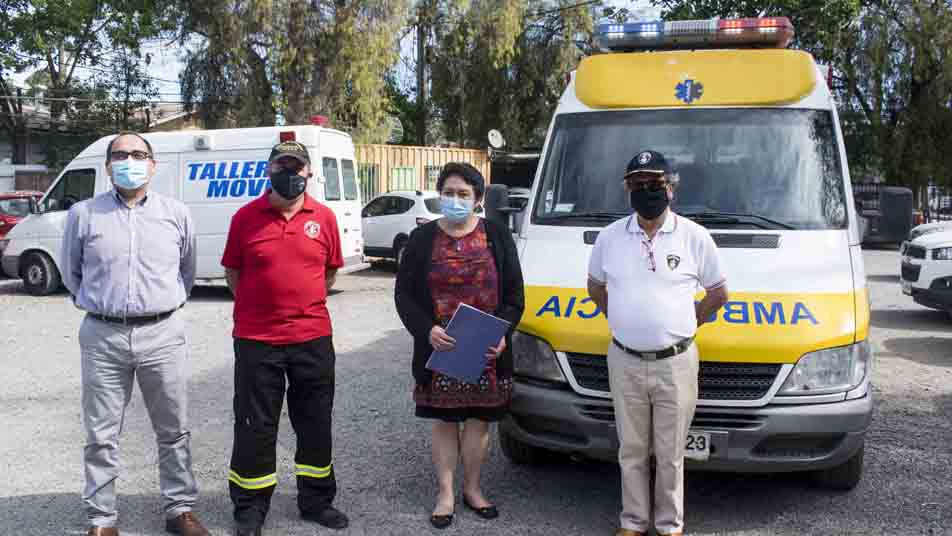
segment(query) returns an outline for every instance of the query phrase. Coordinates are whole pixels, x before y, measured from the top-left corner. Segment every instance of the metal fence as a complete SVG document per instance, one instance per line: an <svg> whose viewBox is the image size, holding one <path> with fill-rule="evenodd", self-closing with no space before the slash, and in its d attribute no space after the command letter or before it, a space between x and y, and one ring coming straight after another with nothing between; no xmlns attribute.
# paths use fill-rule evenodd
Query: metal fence
<svg viewBox="0 0 952 536"><path fill-rule="evenodd" d="M922 207L923 216L927 222L943 221L952 221L952 188L941 188L932 186L927 189L927 194L925 202Z"/></svg>
<svg viewBox="0 0 952 536"><path fill-rule="evenodd" d="M362 198L365 203L380 193L397 190L434 190L440 170L448 162L465 162L471 164L481 171L487 181L491 181L490 172L490 161L486 151L469 149L430 147L383 145L357 145L356 149Z"/></svg>

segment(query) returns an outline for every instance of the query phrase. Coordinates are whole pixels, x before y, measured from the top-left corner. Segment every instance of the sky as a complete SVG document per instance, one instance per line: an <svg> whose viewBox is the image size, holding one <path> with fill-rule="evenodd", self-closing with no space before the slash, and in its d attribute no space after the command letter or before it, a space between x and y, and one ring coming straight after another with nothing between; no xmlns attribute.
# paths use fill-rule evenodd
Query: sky
<svg viewBox="0 0 952 536"><path fill-rule="evenodd" d="M164 41L150 41L143 46L143 52L152 56L149 68L149 76L153 77L157 90L160 94L157 100L169 100L176 101L180 100L180 85L178 81L179 75L184 68L183 51L177 44ZM647 18L658 18L659 10L650 6L650 2L646 0L604 0L604 5L608 6L625 7L638 15ZM415 42L410 35L401 46L405 54L412 54L415 46ZM22 85L24 81L31 73L27 72L13 77L16 83ZM86 70L87 75L93 74ZM414 83L411 76L410 84Z"/></svg>

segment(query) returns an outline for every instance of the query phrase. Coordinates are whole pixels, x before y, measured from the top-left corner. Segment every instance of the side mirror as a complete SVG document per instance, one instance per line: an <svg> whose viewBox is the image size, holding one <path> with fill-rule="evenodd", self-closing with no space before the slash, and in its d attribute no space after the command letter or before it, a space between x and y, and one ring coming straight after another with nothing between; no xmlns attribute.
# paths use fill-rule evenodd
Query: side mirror
<svg viewBox="0 0 952 536"><path fill-rule="evenodd" d="M524 209L510 206L509 202L508 187L504 185L490 185L486 190L484 203L486 214L486 218L499 224L510 228L514 233L518 234L521 230L522 219L515 216Z"/></svg>

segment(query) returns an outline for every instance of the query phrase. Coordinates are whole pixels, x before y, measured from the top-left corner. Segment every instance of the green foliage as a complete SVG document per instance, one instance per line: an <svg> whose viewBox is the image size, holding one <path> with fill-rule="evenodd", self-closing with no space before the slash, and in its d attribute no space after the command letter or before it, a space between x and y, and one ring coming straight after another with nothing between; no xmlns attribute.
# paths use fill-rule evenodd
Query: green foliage
<svg viewBox="0 0 952 536"><path fill-rule="evenodd" d="M295 0L253 0L231 3L195 3L183 0L177 7L182 17L182 40L199 37L203 45L190 52L186 70L182 76L184 97L196 106L206 126L261 126L281 120L289 124L309 123L311 115L319 113L330 116L335 126L350 131L358 142L383 142L388 134L385 120L390 107L386 91L386 76L397 59L395 35L406 19L406 0L322 0L308 3Z"/></svg>
<svg viewBox="0 0 952 536"><path fill-rule="evenodd" d="M486 133L494 127L505 134L510 147L541 147L547 124L565 85L565 75L575 67L581 55L575 41L576 34L591 34L593 23L592 13L584 7L571 7L578 3L573 0L513 2L493 2L496 10L486 9L486 2L474 2L454 20L450 20L437 28L432 66L432 88L435 110L443 126L445 140L473 147L484 147Z"/></svg>

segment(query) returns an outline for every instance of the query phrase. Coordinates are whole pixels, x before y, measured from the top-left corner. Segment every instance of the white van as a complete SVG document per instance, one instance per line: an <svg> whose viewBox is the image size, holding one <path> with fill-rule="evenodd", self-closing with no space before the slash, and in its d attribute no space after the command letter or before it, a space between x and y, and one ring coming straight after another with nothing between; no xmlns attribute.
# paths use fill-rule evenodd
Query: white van
<svg viewBox="0 0 952 536"><path fill-rule="evenodd" d="M308 147L314 178L308 182L308 194L332 209L337 216L345 261L344 273L367 267L363 254L361 210L354 145L348 133L313 125L149 133L143 135L153 147L157 170L150 186L152 190L183 201L190 209L195 223L197 246L197 280L220 280L225 276L220 262L231 217L239 208L265 192L269 185L267 160L272 147L281 141L296 140ZM113 188L105 168L106 148L113 135L99 139L74 158L48 190L32 214L17 225L5 239L9 241L3 250L2 269L8 276L23 279L27 291L36 295L50 294L60 287L61 262L59 258L67 211L71 205Z"/></svg>
<svg viewBox="0 0 952 536"><path fill-rule="evenodd" d="M698 406L689 437L690 467L712 470L748 472L810 471L822 485L849 489L861 479L865 436L873 411L869 300L858 224L841 128L824 72L806 52L784 49L794 30L786 18L608 24L598 30L604 53L583 58L558 104L545 143L532 194L516 233L526 289L526 310L513 340L515 381L510 416L499 426L502 450L514 462L529 463L545 450L616 461L618 445L605 356L611 342L608 323L586 292L589 256L598 234L605 226L633 214L621 181L628 161L643 149L663 153L679 175L673 211L708 228L720 248L731 300L697 335L701 358ZM490 201L504 196L487 194L487 215L499 212Z"/></svg>

